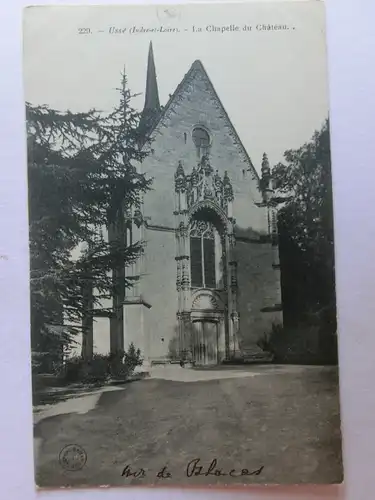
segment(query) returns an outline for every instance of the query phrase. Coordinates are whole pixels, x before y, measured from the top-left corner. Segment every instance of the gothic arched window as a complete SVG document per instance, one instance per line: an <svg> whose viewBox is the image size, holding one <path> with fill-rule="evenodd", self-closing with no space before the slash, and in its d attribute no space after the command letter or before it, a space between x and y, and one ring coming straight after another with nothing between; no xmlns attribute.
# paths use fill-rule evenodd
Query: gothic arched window
<svg viewBox="0 0 375 500"><path fill-rule="evenodd" d="M210 223L203 221L193 221L190 237L190 252L191 274L191 287L216 288L216 272L215 249L215 240L214 229Z"/></svg>
<svg viewBox="0 0 375 500"><path fill-rule="evenodd" d="M193 141L196 147L198 156L201 157L207 154L209 149L210 143L210 138L209 134L205 128L198 126L193 129L192 136Z"/></svg>

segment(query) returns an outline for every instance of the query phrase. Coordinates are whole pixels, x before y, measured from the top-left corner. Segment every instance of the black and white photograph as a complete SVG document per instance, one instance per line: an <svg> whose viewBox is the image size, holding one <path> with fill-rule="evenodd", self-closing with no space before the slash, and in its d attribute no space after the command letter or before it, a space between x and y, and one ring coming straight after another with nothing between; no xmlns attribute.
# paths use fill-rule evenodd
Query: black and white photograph
<svg viewBox="0 0 375 500"><path fill-rule="evenodd" d="M324 3L313 1L259 2L121 6L31 6L24 10L24 85L26 117L30 271L30 322L35 482L38 488L121 486L240 486L254 484L335 484L343 481L339 393L338 340L336 313L334 225Z"/></svg>

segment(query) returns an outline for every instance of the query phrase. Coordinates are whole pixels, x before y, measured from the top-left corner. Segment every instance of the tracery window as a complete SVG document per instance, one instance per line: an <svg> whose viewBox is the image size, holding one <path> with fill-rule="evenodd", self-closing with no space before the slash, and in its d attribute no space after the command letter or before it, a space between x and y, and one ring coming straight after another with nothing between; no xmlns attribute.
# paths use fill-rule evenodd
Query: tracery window
<svg viewBox="0 0 375 500"><path fill-rule="evenodd" d="M191 287L216 288L216 270L215 247L215 230L211 223L203 221L193 221L190 234L190 252L191 274Z"/></svg>

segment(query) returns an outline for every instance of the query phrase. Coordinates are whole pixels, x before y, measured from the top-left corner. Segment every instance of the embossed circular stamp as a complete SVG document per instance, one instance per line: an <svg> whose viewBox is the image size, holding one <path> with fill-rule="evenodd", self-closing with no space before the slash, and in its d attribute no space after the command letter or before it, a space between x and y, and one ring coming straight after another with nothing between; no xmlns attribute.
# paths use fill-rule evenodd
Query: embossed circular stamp
<svg viewBox="0 0 375 500"><path fill-rule="evenodd" d="M77 471L82 469L86 463L87 455L84 449L80 446L76 444L71 444L66 446L60 451L59 458L59 462L62 467L66 470L71 471Z"/></svg>
<svg viewBox="0 0 375 500"><path fill-rule="evenodd" d="M180 10L177 6L171 5L167 5L169 6L158 7L157 10L157 16L159 20L159 21L164 22L175 20L179 20L181 15Z"/></svg>

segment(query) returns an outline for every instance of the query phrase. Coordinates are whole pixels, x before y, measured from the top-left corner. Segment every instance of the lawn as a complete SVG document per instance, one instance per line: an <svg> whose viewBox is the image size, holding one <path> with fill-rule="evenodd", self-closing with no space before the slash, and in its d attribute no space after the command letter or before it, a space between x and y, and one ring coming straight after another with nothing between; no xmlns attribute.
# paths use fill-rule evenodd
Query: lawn
<svg viewBox="0 0 375 500"><path fill-rule="evenodd" d="M41 487L155 484L200 485L209 484L292 483L333 483L342 481L340 422L339 413L337 373L333 370L307 366L299 373L264 371L258 376L193 382L181 382L152 379L130 383L122 390L102 394L97 407L85 414L75 413L48 418L35 425L35 436L41 440L38 463L36 469L36 482ZM59 453L64 446L71 443L81 445L87 453L87 463L80 471L68 472L59 465ZM218 460L207 477L205 474L214 459ZM198 459L195 468L187 469L187 463ZM156 477L164 466L164 474L172 477ZM249 473L241 477L236 477L245 469ZM215 470L220 472L227 475L215 475ZM137 478L132 474L141 471ZM258 474L248 475L257 470Z"/></svg>

